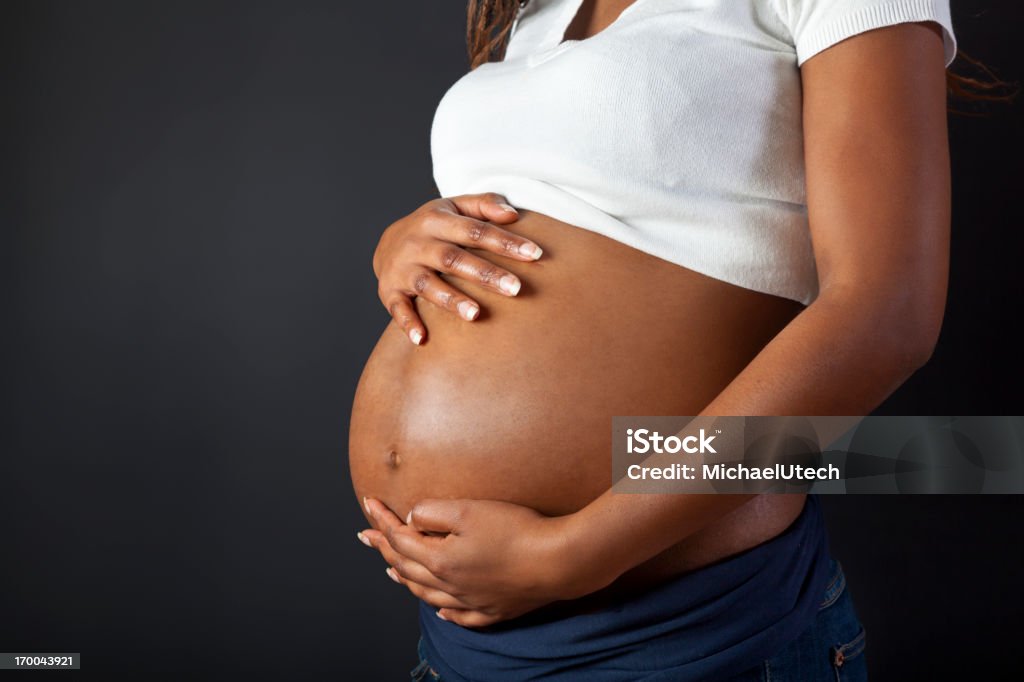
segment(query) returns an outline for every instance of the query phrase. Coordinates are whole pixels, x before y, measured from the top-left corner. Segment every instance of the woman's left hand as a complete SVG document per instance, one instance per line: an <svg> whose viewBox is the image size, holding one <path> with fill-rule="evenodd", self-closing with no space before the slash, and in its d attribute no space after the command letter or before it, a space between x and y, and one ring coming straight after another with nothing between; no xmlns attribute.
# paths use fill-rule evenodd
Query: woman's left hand
<svg viewBox="0 0 1024 682"><path fill-rule="evenodd" d="M379 550L389 565L388 576L437 609L440 618L467 627L481 627L512 618L558 600L579 597L607 585L615 576L603 576L578 548L572 546L572 516L548 517L526 506L490 500L423 500L416 504L404 522L379 500L364 497L364 505L376 528L360 532L362 542Z"/></svg>

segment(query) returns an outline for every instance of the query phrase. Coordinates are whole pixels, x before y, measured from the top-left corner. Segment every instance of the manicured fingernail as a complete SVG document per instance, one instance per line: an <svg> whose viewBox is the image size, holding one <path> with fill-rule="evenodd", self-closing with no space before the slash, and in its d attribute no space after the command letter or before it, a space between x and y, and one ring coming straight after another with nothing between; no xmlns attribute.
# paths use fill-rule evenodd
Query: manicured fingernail
<svg viewBox="0 0 1024 682"><path fill-rule="evenodd" d="M479 308L474 304L467 301L461 301L457 307L461 316L468 320L474 320L479 313Z"/></svg>
<svg viewBox="0 0 1024 682"><path fill-rule="evenodd" d="M506 293L513 296L519 292L522 283L516 277L509 275L504 275L499 281L499 288Z"/></svg>
<svg viewBox="0 0 1024 682"><path fill-rule="evenodd" d="M368 499L365 495L362 499L364 508L368 514L372 514L372 512L368 504Z"/></svg>
<svg viewBox="0 0 1024 682"><path fill-rule="evenodd" d="M369 547L373 547L368 539L362 532L358 532L357 537L363 544Z"/></svg>
<svg viewBox="0 0 1024 682"><path fill-rule="evenodd" d="M519 248L519 253L523 256L536 260L540 258L543 252L538 245L526 243L528 244L522 244Z"/></svg>
<svg viewBox="0 0 1024 682"><path fill-rule="evenodd" d="M401 583L396 573L393 568L389 567L385 570L390 579L399 584Z"/></svg>
<svg viewBox="0 0 1024 682"><path fill-rule="evenodd" d="M439 610L435 612L436 616L442 620L447 621L448 619L442 614L440 610Z"/></svg>
<svg viewBox="0 0 1024 682"><path fill-rule="evenodd" d="M411 509L407 515L407 516L405 521L407 525L411 525L412 523L412 511Z"/></svg>
<svg viewBox="0 0 1024 682"><path fill-rule="evenodd" d="M422 341L423 337L422 333L417 329L413 329L409 334L411 341L416 345L420 345Z"/></svg>
<svg viewBox="0 0 1024 682"><path fill-rule="evenodd" d="M516 209L510 205L506 203L499 203L498 205L503 211L511 213L518 213Z"/></svg>

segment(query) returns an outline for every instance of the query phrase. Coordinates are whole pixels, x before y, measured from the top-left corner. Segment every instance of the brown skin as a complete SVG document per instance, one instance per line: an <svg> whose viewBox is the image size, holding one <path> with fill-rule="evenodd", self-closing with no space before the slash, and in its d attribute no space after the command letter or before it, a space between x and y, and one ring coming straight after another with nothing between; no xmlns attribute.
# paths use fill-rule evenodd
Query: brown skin
<svg viewBox="0 0 1024 682"><path fill-rule="evenodd" d="M416 299L419 315L430 330L430 338L417 348L397 324L389 325L367 363L355 398L350 433L350 467L357 494L378 497L402 516L424 498L483 499L513 502L547 516L560 516L581 510L611 486L607 426L614 414L696 414L722 390L801 309L798 303L722 282L643 253L611 239L524 209L505 231L543 243L544 257L532 263L491 255L500 268L525 282L515 299L474 283L459 283L483 309L475 322L462 321L447 309ZM773 497L691 539L629 576L635 582L674 574L751 546L779 532L799 512L801 499ZM473 230L475 220L453 217L446 207L427 206L417 221L400 221L395 231L459 221ZM416 247L443 255L452 244L429 245L419 234ZM420 265L406 270L406 282L422 276Z"/></svg>
<svg viewBox="0 0 1024 682"><path fill-rule="evenodd" d="M379 279L378 295L397 325L417 346L426 340L427 330L413 304L413 299L419 297L472 322L480 313L479 303L443 279L439 273L468 278L495 293L510 296L517 294L522 282L513 273L459 247L474 247L510 258L531 261L541 257L542 249L531 241L498 226L518 220L518 212L499 195L491 193L438 199L431 201L385 229L374 255L373 268Z"/></svg>
<svg viewBox="0 0 1024 682"><path fill-rule="evenodd" d="M775 334L701 406L703 415L868 415L931 355L942 323L947 288L950 211L950 179L942 41L938 26L926 22L901 24L861 33L816 55L802 66L808 213L821 286L815 302L783 322ZM573 512L550 516L492 494L490 499L456 499L446 491L413 504L408 525L386 507L405 515L410 497L364 501L374 527L360 535L397 569L397 579L417 595L440 608L439 616L472 628L511 618L559 599L571 599L595 592L681 548L669 569L696 565L719 550L715 537L732 537L745 510L767 505L746 518L785 521L794 511L769 501L791 496L661 495L616 495L607 489ZM697 276L689 282L712 308L718 295L724 311L744 303L727 288L715 290ZM703 357L691 336L665 338L687 357ZM449 339L438 308L420 306L430 325ZM629 2L597 2L594 17L614 16ZM593 274L576 282L578 296L587 301ZM638 299L621 294L608 307L636 305ZM698 393L712 388L717 376L696 379ZM532 301L504 300L525 310L543 301L541 295ZM527 364L532 354L521 345L515 361ZM565 494L579 489L574 479L566 479ZM460 325L482 328L486 316ZM542 366L536 376L564 371ZM763 333L772 326L762 321L753 331ZM582 329L601 325L597 318L585 322ZM662 298L675 294L670 284L663 289ZM718 344L730 345L730 337L718 337ZM483 419L501 419L489 409ZM692 414L667 408L664 413ZM760 528L766 540L772 529ZM564 333L559 341L577 338Z"/></svg>

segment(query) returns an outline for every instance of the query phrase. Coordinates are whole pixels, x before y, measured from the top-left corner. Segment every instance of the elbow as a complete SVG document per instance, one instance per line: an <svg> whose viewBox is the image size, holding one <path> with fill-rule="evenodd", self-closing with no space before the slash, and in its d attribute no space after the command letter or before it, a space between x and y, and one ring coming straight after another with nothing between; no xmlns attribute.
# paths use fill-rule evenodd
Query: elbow
<svg viewBox="0 0 1024 682"><path fill-rule="evenodd" d="M901 356L908 374L912 374L927 364L934 355L938 340L938 333L916 329L908 332L904 339L904 346L901 350Z"/></svg>
<svg viewBox="0 0 1024 682"><path fill-rule="evenodd" d="M881 317L886 324L877 328L888 328L888 342L881 345L886 348L897 365L897 369L904 377L908 377L930 362L935 353L942 325L942 314L941 309L936 312L934 306L913 298L904 305L898 305L883 312Z"/></svg>
<svg viewBox="0 0 1024 682"><path fill-rule="evenodd" d="M900 355L904 361L908 374L912 374L928 363L934 355L940 336L946 302L946 289L944 282L933 287L920 286L895 299L894 310L889 313L890 317L896 319L895 327L901 347Z"/></svg>
<svg viewBox="0 0 1024 682"><path fill-rule="evenodd" d="M934 356L942 327L946 297L944 287L909 289L905 287L875 287L853 286L835 288L833 302L846 320L857 319L860 323L856 325L858 342L870 347L877 367L884 367L905 378L929 363Z"/></svg>

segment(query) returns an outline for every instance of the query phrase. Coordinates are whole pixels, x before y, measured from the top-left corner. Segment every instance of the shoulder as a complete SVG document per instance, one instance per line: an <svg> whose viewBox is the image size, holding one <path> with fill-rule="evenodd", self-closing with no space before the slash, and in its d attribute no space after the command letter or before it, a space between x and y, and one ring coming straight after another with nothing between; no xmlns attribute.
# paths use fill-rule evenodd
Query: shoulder
<svg viewBox="0 0 1024 682"><path fill-rule="evenodd" d="M861 33L884 27L913 22L934 22L941 31L945 66L949 65L955 57L957 48L949 0L759 0L763 3L771 4L786 28L796 52L798 66L831 46Z"/></svg>

